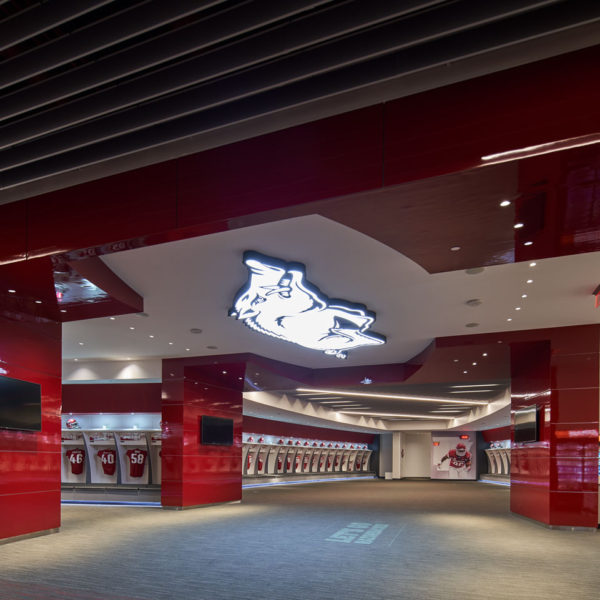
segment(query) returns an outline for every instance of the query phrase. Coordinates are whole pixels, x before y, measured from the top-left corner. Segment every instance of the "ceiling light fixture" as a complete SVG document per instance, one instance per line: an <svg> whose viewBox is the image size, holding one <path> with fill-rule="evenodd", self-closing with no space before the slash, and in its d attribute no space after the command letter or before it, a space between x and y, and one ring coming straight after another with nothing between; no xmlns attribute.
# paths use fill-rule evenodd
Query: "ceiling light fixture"
<svg viewBox="0 0 600 600"><path fill-rule="evenodd" d="M486 387L497 387L501 385L502 384L493 383L489 383L491 384L466 384L454 385L450 386L452 389L463 388Z"/></svg>
<svg viewBox="0 0 600 600"><path fill-rule="evenodd" d="M524 227L524 223L520 222L518 223L516 223L513 225L514 229L519 229Z"/></svg>
<svg viewBox="0 0 600 600"><path fill-rule="evenodd" d="M297 388L296 392L310 392L314 394L335 394L341 396L368 398L375 398L414 401L431 402L463 403L461 401L442 398L425 397L419 396L407 395L389 394L348 392L344 391L315 389L301 388ZM487 405L487 402L473 401L465 401L465 403L479 405Z"/></svg>
<svg viewBox="0 0 600 600"><path fill-rule="evenodd" d="M131 330L135 330L135 327L134 326L130 326L129 329Z"/></svg>
<svg viewBox="0 0 600 600"><path fill-rule="evenodd" d="M398 417L420 419L433 419L437 420L442 419L452 420L454 417L446 417L442 416L438 417L433 417L430 415L401 414L397 413L389 413L369 412L365 412L351 411L353 412L337 411L341 414L350 414L366 416L393 417Z"/></svg>
<svg viewBox="0 0 600 600"><path fill-rule="evenodd" d="M533 282L533 280L531 279L529 279L525 282L528 284L534 283Z"/></svg>
<svg viewBox="0 0 600 600"><path fill-rule="evenodd" d="M560 151L572 148L590 145L600 142L600 134L597 133L544 143L482 156L481 160L488 164L506 162L532 156L536 156Z"/></svg>
<svg viewBox="0 0 600 600"><path fill-rule="evenodd" d="M486 352L482 353L483 358L484 357L486 357L489 355L487 354L489 353Z"/></svg>
<svg viewBox="0 0 600 600"><path fill-rule="evenodd" d="M515 307L516 312L517 311L521 310L521 307Z"/></svg>
<svg viewBox="0 0 600 600"><path fill-rule="evenodd" d="M10 289L9 288L8 293L16 293L16 290L12 289Z"/></svg>
<svg viewBox="0 0 600 600"><path fill-rule="evenodd" d="M500 202L500 206L502 207L506 207L510 205L512 203L508 200L504 200Z"/></svg>
<svg viewBox="0 0 600 600"><path fill-rule="evenodd" d="M533 242L531 241L527 241L522 245L526 246L530 246L533 245Z"/></svg>
<svg viewBox="0 0 600 600"><path fill-rule="evenodd" d="M530 264L529 262L529 267L534 267L538 264L535 262L531 262Z"/></svg>
<svg viewBox="0 0 600 600"><path fill-rule="evenodd" d="M507 318L507 321L510 322L512 321L512 318Z"/></svg>
<svg viewBox="0 0 600 600"><path fill-rule="evenodd" d="M461 251L461 247L459 246L454 246L450 248L450 251L455 252L459 251L460 249Z"/></svg>
<svg viewBox="0 0 600 600"><path fill-rule="evenodd" d="M324 294L306 278L306 267L298 262L289 262L253 251L246 251L243 255L243 262L248 270L247 280L237 293L227 314L241 321L249 328L261 334L267 335L342 359L347 358L348 351L360 347L386 344L385 336L368 330L376 318L375 313L367 309L364 305L337 298L333 300Z"/></svg>
<svg viewBox="0 0 600 600"><path fill-rule="evenodd" d="M521 298L523 298L523 299L528 297L528 296L527 294L523 294L522 293Z"/></svg>

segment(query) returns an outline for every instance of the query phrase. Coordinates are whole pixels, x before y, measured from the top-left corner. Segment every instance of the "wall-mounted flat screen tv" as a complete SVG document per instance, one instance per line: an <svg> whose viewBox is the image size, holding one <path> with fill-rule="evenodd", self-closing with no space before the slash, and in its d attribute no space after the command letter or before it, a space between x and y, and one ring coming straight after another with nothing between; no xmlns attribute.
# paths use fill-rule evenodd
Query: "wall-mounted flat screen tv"
<svg viewBox="0 0 600 600"><path fill-rule="evenodd" d="M514 418L514 441L521 443L534 442L539 441L538 408L536 405L531 405L515 411Z"/></svg>
<svg viewBox="0 0 600 600"><path fill-rule="evenodd" d="M208 416L201 416L201 444L230 446L233 445L233 430L234 428L233 419L223 418Z"/></svg>
<svg viewBox="0 0 600 600"><path fill-rule="evenodd" d="M0 428L5 429L32 431L41 431L41 385L7 377L0 376Z"/></svg>

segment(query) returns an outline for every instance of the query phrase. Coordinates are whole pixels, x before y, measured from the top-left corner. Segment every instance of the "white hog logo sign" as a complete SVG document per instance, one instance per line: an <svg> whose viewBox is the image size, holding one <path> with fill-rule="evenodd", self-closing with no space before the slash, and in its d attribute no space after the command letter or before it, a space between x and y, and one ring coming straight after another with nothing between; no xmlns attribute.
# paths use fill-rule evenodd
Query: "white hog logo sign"
<svg viewBox="0 0 600 600"><path fill-rule="evenodd" d="M315 286L306 280L304 264L287 262L251 251L246 251L242 260L249 270L249 278L246 284L238 291L229 315L241 320L249 327L258 332L341 358L346 358L348 350L364 346L385 344L386 338L379 334L367 331L375 320L375 314L362 305L327 297Z"/></svg>

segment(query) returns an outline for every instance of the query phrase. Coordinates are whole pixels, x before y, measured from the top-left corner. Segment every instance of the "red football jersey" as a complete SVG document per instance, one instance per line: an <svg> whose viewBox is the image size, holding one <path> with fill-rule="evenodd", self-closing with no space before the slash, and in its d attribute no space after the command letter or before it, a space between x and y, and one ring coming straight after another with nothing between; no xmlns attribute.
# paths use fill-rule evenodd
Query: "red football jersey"
<svg viewBox="0 0 600 600"><path fill-rule="evenodd" d="M127 451L126 454L129 459L130 463L130 476L135 478L143 476L147 454L146 450L135 448Z"/></svg>
<svg viewBox="0 0 600 600"><path fill-rule="evenodd" d="M109 475L114 475L116 467L116 454L115 450L111 449L101 449L97 454L101 461L102 466L104 474Z"/></svg>
<svg viewBox="0 0 600 600"><path fill-rule="evenodd" d="M80 474L83 472L85 455L85 450L81 448L72 448L74 449L67 450L66 453L67 458L71 464L71 470L73 474Z"/></svg>

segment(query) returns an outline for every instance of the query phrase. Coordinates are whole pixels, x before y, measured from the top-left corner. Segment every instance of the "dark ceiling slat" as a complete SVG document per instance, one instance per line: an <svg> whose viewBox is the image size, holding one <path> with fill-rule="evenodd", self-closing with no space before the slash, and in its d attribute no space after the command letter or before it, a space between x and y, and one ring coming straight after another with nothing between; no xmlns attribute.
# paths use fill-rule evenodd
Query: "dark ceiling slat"
<svg viewBox="0 0 600 600"><path fill-rule="evenodd" d="M0 71L0 88L4 88L15 84L106 48L182 18L222 3L227 0L178 0L174 2L147 2L112 16L98 23L86 27L4 62Z"/></svg>
<svg viewBox="0 0 600 600"><path fill-rule="evenodd" d="M366 61L379 55L392 53L415 44L464 31L489 21L494 22L501 17L495 13L491 15L485 3L473 0L462 3L460 11L457 6L446 6L436 12L436 20L420 14L403 23L401 36L398 22L393 22L326 44L320 44L307 52L295 54L237 74L138 106L133 107L45 137L38 142L32 141L0 152L0 171L60 153L146 128L249 96L257 94L326 72L333 72L346 66ZM528 13L525 17L529 25L523 28L526 37L540 28L539 19ZM505 37L514 43L519 32L514 16L507 23ZM251 51L234 45L227 48L230 58L247 55ZM562 12L554 11L555 26L564 26L565 18ZM507 1L502 4L508 10L521 3ZM549 27L551 14L546 11L543 27ZM481 36L480 30L474 30L472 35L476 38ZM215 65L215 58L209 64Z"/></svg>
<svg viewBox="0 0 600 600"><path fill-rule="evenodd" d="M233 37L249 33L256 29L325 4L330 4L330 0L288 0L283 3L279 0L261 0L253 3L244 3L176 31L168 33L106 57L7 95L0 99L0 121L9 118L113 81L190 53L224 42Z"/></svg>
<svg viewBox="0 0 600 600"><path fill-rule="evenodd" d="M61 0L61 2L47 2L39 4L24 12L19 13L7 20L0 23L0 51L15 45L23 41L40 34L80 16L93 11L102 6L110 3L115 0L88 0L84 3L80 0Z"/></svg>
<svg viewBox="0 0 600 600"><path fill-rule="evenodd" d="M414 6L417 2L398 4L383 0L372 0L367 3L362 0L358 2L348 2L289 23L276 29L271 29L264 33L183 62L166 69L143 76L97 93L0 127L0 149L26 141L40 135L45 135L62 128L120 109L205 81L213 77L222 76L306 47L354 32L361 27L370 27L386 19L402 16L410 3Z"/></svg>
<svg viewBox="0 0 600 600"><path fill-rule="evenodd" d="M380 82L398 78L402 75L416 72L487 52L490 47L505 47L552 30L547 19L540 19L538 15L531 15L529 19L492 24L473 31L457 33L447 37L415 46L341 69L225 104L199 113L183 117L111 139L107 139L89 146L53 155L32 164L15 168L2 174L2 186L7 188L25 181L31 181L121 156L129 155L141 150L152 148L247 120L311 102L317 99ZM560 30L570 26L565 15L557 14L555 29ZM576 20L571 14L571 22Z"/></svg>

